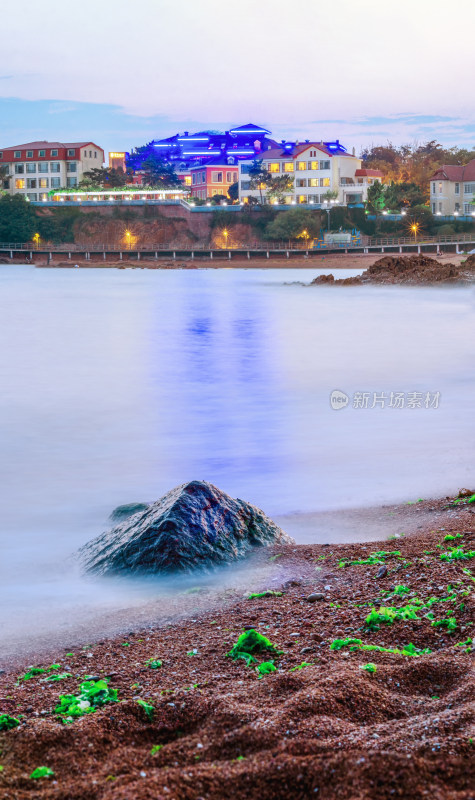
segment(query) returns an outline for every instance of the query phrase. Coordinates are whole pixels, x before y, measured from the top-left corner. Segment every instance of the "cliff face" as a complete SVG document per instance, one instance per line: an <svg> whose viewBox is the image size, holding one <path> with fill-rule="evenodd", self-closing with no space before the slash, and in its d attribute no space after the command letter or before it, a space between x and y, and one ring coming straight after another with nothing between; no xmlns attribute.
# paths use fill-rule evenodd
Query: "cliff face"
<svg viewBox="0 0 475 800"><path fill-rule="evenodd" d="M192 212L181 206L98 207L87 206L80 209L60 208L38 208L38 217L45 219L54 219L61 227L61 220L64 215L64 223L68 222L68 233L66 240L81 244L124 244L141 245L168 244L189 249L194 243L206 246L212 243L216 248L251 242L256 238L250 225L237 220L243 216L240 212L232 212L233 221L230 220L228 239L223 235L224 223L217 223L213 212ZM72 212L74 222L72 225L71 214L66 212ZM126 235L127 230L130 234L130 239Z"/></svg>

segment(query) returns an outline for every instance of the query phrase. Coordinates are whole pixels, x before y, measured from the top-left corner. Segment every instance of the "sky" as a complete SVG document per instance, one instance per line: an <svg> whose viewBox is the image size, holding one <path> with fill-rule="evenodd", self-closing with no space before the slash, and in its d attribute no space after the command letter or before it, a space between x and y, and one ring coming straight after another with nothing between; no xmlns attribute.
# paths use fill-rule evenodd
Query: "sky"
<svg viewBox="0 0 475 800"><path fill-rule="evenodd" d="M463 34L475 28L475 2L471 0L361 0L233 0L84 0L79 4L57 0L16 0L3 14L0 54L0 148L35 140L93 141L107 151L128 150L149 140L188 130L211 129L224 130L250 121L270 129L276 139L340 140L351 150L377 144L437 140L447 144L475 148L475 46L472 38Z"/></svg>

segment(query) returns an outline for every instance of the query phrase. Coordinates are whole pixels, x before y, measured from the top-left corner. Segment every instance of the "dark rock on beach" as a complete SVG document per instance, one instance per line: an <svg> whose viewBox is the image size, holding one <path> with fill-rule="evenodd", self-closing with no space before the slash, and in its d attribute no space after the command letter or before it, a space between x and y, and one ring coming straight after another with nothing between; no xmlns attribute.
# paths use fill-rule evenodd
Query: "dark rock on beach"
<svg viewBox="0 0 475 800"><path fill-rule="evenodd" d="M202 570L234 562L250 553L254 548L276 544L290 544L294 541L258 508L238 499L234 499L211 484L203 481L193 481L173 489L156 502L125 519L111 530L94 539L79 550L78 557L86 572L104 575L121 574L153 574Z"/></svg>
<svg viewBox="0 0 475 800"><path fill-rule="evenodd" d="M394 284L411 284L416 285L461 282L472 282L475 278L475 254L471 255L461 264L442 263L424 254L414 254L409 256L399 255L395 256L387 255L379 259L360 275L344 279L335 279L332 274L318 276L311 282L310 286L325 284L330 285Z"/></svg>

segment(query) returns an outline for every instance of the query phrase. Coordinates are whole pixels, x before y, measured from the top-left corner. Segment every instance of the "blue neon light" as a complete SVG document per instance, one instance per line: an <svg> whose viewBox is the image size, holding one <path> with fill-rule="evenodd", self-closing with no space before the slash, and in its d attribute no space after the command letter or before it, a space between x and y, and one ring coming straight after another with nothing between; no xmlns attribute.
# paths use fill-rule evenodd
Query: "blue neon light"
<svg viewBox="0 0 475 800"><path fill-rule="evenodd" d="M268 133L267 129L251 128L247 129L243 128L237 128L239 129L234 129L230 130L230 133L242 134L249 133Z"/></svg>
<svg viewBox="0 0 475 800"><path fill-rule="evenodd" d="M188 142L191 141L209 141L209 136L204 137L194 136L185 136L183 137L178 137L178 141Z"/></svg>

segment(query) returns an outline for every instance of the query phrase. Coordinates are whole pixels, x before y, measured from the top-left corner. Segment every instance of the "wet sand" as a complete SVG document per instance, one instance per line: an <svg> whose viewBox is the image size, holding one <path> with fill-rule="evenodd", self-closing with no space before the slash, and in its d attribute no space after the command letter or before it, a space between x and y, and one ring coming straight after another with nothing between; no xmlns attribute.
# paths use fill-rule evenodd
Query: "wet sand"
<svg viewBox="0 0 475 800"><path fill-rule="evenodd" d="M226 797L278 800L314 797L345 800L426 797L471 800L474 782L475 694L473 646L475 559L445 561L439 557L455 545L467 553L475 549L475 516L471 506L450 509L442 499L376 510L347 512L345 524L332 522L338 537L357 520L382 533L379 543L307 544L266 549L257 556L264 573L225 592L209 610L196 598L186 617L163 624L130 625L119 637L81 640L12 666L0 678L0 713L22 715L20 727L0 734L1 759L0 790L2 799L141 800L221 800ZM61 693L75 693L83 676L107 677L120 699L66 725L53 711ZM259 630L282 652L271 657L277 670L260 678L255 667L225 656L246 626ZM372 608L415 606L415 616L373 628L364 621ZM400 650L411 643L419 651L428 648L431 652L417 656L330 646L334 640L348 638ZM33 662L45 666L55 663L72 676L54 684L43 680L44 674L17 684L16 678ZM380 564L348 564L383 549L387 573L378 578ZM37 766L50 766L55 776L35 782L28 777ZM283 594L247 599L247 593L257 589L280 590ZM387 523L403 530L406 535L388 539ZM432 622L455 618L455 632ZM145 664L152 657L163 661L159 670ZM153 706L148 716L138 699ZM377 665L373 673L363 669L368 662ZM395 586L404 586L403 594L395 593ZM460 537L444 542L447 535Z"/></svg>

